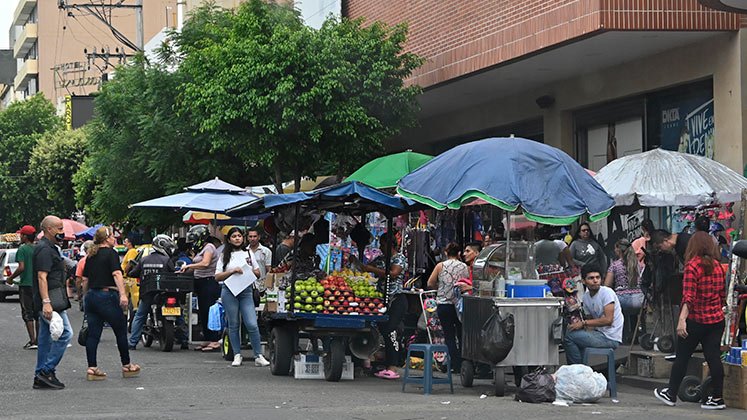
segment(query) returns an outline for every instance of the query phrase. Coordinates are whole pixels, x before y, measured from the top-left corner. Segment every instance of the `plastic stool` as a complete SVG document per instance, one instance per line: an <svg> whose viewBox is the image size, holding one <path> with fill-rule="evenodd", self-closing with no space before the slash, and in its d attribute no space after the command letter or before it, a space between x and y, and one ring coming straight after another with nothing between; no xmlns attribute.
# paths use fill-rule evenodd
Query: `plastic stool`
<svg viewBox="0 0 747 420"><path fill-rule="evenodd" d="M615 361L615 353L613 348L594 348L590 347L585 349L584 348L583 360L583 364L588 365L588 359L590 355L601 355L607 357L608 367L608 388L610 393L610 397L614 399L617 398L616 380Z"/></svg>
<svg viewBox="0 0 747 420"><path fill-rule="evenodd" d="M409 346L407 354L404 376L402 382L402 392L404 392L407 383L414 383L423 385L424 396L431 394L433 384L449 384L451 393L454 393L452 380L451 363L451 358L448 352L447 346L442 344L413 344ZM434 378L432 374L433 356L433 352L443 352L446 356L448 374L447 378ZM424 372L423 376L410 376L410 360L412 352L424 352Z"/></svg>

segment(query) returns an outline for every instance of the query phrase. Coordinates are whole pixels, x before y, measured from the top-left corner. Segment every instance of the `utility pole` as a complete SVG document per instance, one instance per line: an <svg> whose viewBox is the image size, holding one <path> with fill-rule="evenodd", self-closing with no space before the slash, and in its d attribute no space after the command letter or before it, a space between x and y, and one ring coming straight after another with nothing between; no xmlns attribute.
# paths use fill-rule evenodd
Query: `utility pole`
<svg viewBox="0 0 747 420"><path fill-rule="evenodd" d="M143 0L136 0L135 4L136 8L136 44L140 51L144 51L144 38L143 15Z"/></svg>

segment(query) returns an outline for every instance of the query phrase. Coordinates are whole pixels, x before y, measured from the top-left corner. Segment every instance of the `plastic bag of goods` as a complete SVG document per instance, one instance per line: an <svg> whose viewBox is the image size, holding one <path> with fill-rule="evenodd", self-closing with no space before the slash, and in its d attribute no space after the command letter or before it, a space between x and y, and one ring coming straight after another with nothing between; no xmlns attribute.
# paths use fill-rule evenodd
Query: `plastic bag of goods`
<svg viewBox="0 0 747 420"><path fill-rule="evenodd" d="M491 363L496 364L504 360L510 352L513 346L515 327L513 314L502 315L497 309L483 325L480 334L482 356Z"/></svg>
<svg viewBox="0 0 747 420"><path fill-rule="evenodd" d="M556 399L569 402L580 403L595 402L601 398L605 393L607 388L607 380L601 373L595 372L588 366L580 364L569 365L561 366L555 374L555 383Z"/></svg>
<svg viewBox="0 0 747 420"><path fill-rule="evenodd" d="M64 331L64 325L63 321L61 317L57 312L53 312L52 317L49 328L52 340L55 341L59 340Z"/></svg>

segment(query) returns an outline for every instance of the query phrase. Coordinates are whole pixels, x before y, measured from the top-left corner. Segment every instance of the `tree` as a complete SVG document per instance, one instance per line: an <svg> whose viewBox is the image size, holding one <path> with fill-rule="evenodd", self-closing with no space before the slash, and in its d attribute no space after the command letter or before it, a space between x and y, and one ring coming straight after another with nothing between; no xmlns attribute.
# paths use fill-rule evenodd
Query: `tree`
<svg viewBox="0 0 747 420"><path fill-rule="evenodd" d="M188 76L179 89L178 109L194 116L200 132L214 134L214 149L234 152L246 164L264 165L272 170L275 184L279 188L284 176L291 175L299 187L301 176L312 174L330 160L342 174L382 150L382 141L415 121L417 87L404 87L403 80L422 62L418 57L402 52L407 28L401 25L390 29L378 23L364 28L362 21L330 20L318 31L305 26L295 10L260 0L250 0L231 13L211 5L200 8L187 22L182 32L172 34L173 44L165 56Z"/></svg>
<svg viewBox="0 0 747 420"><path fill-rule="evenodd" d="M34 181L38 184L48 200L50 213L67 216L76 211L75 192L73 186L73 178L87 153L87 134L84 128L71 131L59 130L44 133L32 150L29 166L29 173Z"/></svg>
<svg viewBox="0 0 747 420"><path fill-rule="evenodd" d="M106 83L95 100L95 118L89 125L89 154L74 177L76 200L94 220L109 222L113 221L162 227L178 220L178 215L173 212L143 211L130 209L129 204L181 191L183 187L218 176L237 185L248 185L261 175L245 166L229 153L215 153L211 152L212 140L208 135L198 134L195 123L190 114L177 115L174 107L178 87L185 77L180 71L170 72L160 65L148 65L140 58L131 64L118 68L114 79Z"/></svg>
<svg viewBox="0 0 747 420"><path fill-rule="evenodd" d="M14 231L22 224L37 225L48 210L48 202L41 186L29 173L29 162L32 151L42 134L60 129L63 121L56 114L54 105L40 94L23 101L13 102L8 108L0 113L0 174L0 231Z"/></svg>

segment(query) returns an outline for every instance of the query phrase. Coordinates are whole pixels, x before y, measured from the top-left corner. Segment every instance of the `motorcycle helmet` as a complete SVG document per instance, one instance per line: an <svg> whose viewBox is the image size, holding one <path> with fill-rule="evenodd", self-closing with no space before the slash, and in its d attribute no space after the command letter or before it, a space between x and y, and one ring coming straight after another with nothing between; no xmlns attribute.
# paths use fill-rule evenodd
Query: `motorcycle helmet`
<svg viewBox="0 0 747 420"><path fill-rule="evenodd" d="M155 237L152 242L152 246L155 251L167 256L171 256L174 252L176 248L175 244L171 237L161 234Z"/></svg>
<svg viewBox="0 0 747 420"><path fill-rule="evenodd" d="M191 244L194 250L200 250L209 236L209 231L206 225L196 225L190 228L186 236L186 241Z"/></svg>

